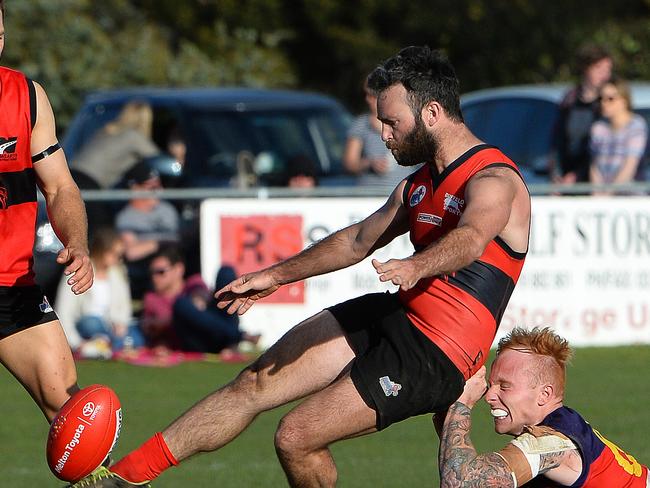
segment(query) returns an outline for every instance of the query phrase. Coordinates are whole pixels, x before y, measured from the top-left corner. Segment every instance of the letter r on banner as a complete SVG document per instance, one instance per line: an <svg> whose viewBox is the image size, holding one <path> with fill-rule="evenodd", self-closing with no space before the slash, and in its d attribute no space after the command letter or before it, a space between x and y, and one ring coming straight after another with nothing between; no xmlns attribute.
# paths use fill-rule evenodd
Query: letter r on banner
<svg viewBox="0 0 650 488"><path fill-rule="evenodd" d="M220 218L221 251L222 263L233 266L238 275L258 270L287 258L303 249L303 216L289 215L253 215L251 216L224 216ZM263 300L267 303L304 303L304 282L299 282L281 287L278 291Z"/></svg>

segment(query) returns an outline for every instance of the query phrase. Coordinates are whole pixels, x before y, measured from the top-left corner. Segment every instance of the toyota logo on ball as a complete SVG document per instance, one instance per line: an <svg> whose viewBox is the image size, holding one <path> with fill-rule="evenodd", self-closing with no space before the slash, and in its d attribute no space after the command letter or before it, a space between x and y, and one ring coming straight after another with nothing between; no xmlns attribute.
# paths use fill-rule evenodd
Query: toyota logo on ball
<svg viewBox="0 0 650 488"><path fill-rule="evenodd" d="M84 405L82 412L83 415L87 417L91 415L94 411L95 410L95 406L93 402L89 402Z"/></svg>

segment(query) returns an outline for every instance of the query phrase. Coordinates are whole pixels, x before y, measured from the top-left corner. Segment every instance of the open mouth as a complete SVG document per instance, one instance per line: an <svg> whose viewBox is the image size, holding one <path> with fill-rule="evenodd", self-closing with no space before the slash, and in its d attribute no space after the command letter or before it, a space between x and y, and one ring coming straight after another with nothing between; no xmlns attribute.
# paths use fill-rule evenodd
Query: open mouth
<svg viewBox="0 0 650 488"><path fill-rule="evenodd" d="M492 416L493 416L495 420L500 420L505 418L509 416L508 412L502 409L492 409L490 412Z"/></svg>

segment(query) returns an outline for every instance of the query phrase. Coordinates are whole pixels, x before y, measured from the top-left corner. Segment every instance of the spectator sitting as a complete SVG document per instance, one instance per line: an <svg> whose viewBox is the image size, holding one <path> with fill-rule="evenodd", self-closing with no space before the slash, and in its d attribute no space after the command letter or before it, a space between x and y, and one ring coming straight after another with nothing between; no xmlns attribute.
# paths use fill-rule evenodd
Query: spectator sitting
<svg viewBox="0 0 650 488"><path fill-rule="evenodd" d="M115 120L108 123L93 136L82 148L76 157L71 161L70 166L78 180L80 188L110 188L116 185L125 172L143 158L153 156L161 152L151 139L153 115L150 105L140 101L131 101L125 105Z"/></svg>
<svg viewBox="0 0 650 488"><path fill-rule="evenodd" d="M592 125L590 139L591 167L590 172L591 182L595 184L612 183L625 183L634 181L639 163L645 151L648 133L648 129L645 119L640 115L634 113L632 109L630 92L628 84L623 80L616 78L604 84L600 92L600 100L603 119L597 121Z"/></svg>
<svg viewBox="0 0 650 488"><path fill-rule="evenodd" d="M401 180L417 169L417 167L407 167L399 166L381 137L382 123L377 117L377 96L368 87L364 81L365 100L370 112L358 116L353 122L349 130L343 157L343 165L348 172L359 176L359 184L365 186L385 187L390 192Z"/></svg>
<svg viewBox="0 0 650 488"><path fill-rule="evenodd" d="M141 325L148 346L158 349L179 349L179 341L172 326L173 308L174 302L184 289L185 285L184 275L185 271L185 266L180 252L176 246L164 246L152 257L149 268L153 289L145 293L143 301L143 310L141 318Z"/></svg>
<svg viewBox="0 0 650 488"><path fill-rule="evenodd" d="M111 229L104 228L97 230L92 240L90 248L90 257L95 274L94 285L83 295L75 295L66 283L70 276L63 276L58 287L57 298L57 312L71 348L76 351L83 357L102 357L107 358L111 356L111 350L122 350L126 346L141 347L144 341L141 333L132 318L132 308L129 286L121 259L123 252L123 245L118 234Z"/></svg>
<svg viewBox="0 0 650 488"><path fill-rule="evenodd" d="M590 128L600 115L599 92L604 83L610 79L612 71L613 63L611 56L604 47L589 44L582 47L579 51L577 57L577 68L580 79L578 84L565 95L560 105L560 114L555 128L554 141L557 163L553 158L550 162L550 170L556 183L570 184L589 181L590 162L589 145Z"/></svg>
<svg viewBox="0 0 650 488"><path fill-rule="evenodd" d="M216 353L221 352L223 356L229 357L236 353L239 342L246 341L256 345L260 339L260 335L252 335L240 330L239 325L239 317L217 308L210 291L207 286L199 275L193 275L187 279L184 290L175 301L173 307L173 324L182 346L183 350L190 351ZM235 270L229 266L222 266L217 274L216 285L220 288L236 278Z"/></svg>
<svg viewBox="0 0 650 488"><path fill-rule="evenodd" d="M173 243L178 241L179 231L179 214L173 205L154 196L134 198L116 215L116 227L122 238L125 248L125 256L130 279L132 296L136 300L140 300L146 290L151 286L148 275L150 258L164 243ZM141 161L128 171L125 177L128 187L134 191L149 191L156 190L162 187L158 173L145 162Z"/></svg>

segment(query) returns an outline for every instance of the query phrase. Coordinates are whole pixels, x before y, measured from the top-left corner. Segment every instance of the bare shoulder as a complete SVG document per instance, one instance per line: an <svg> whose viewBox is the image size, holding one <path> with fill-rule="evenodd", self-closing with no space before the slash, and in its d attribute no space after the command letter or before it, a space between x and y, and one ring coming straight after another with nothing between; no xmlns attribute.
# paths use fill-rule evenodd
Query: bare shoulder
<svg viewBox="0 0 650 488"><path fill-rule="evenodd" d="M57 141L55 125L55 120L53 111L45 89L39 83L33 82L35 88L36 98L36 122L32 134L31 143L32 155L42 151L53 144Z"/></svg>
<svg viewBox="0 0 650 488"><path fill-rule="evenodd" d="M503 199L512 200L518 192L519 185L523 185L521 180L515 171L506 167L490 167L479 171L469 179L466 189L466 194L469 201L478 198L492 200L496 199L501 200Z"/></svg>
<svg viewBox="0 0 650 488"><path fill-rule="evenodd" d="M488 179L508 182L523 182L517 171L513 167L503 165L501 166L491 166L478 171L469 181L488 180Z"/></svg>
<svg viewBox="0 0 650 488"><path fill-rule="evenodd" d="M32 82L34 86L36 95L37 103L37 107L39 110L39 113L42 108L48 107L51 110L49 99L45 90L42 85L35 81Z"/></svg>

